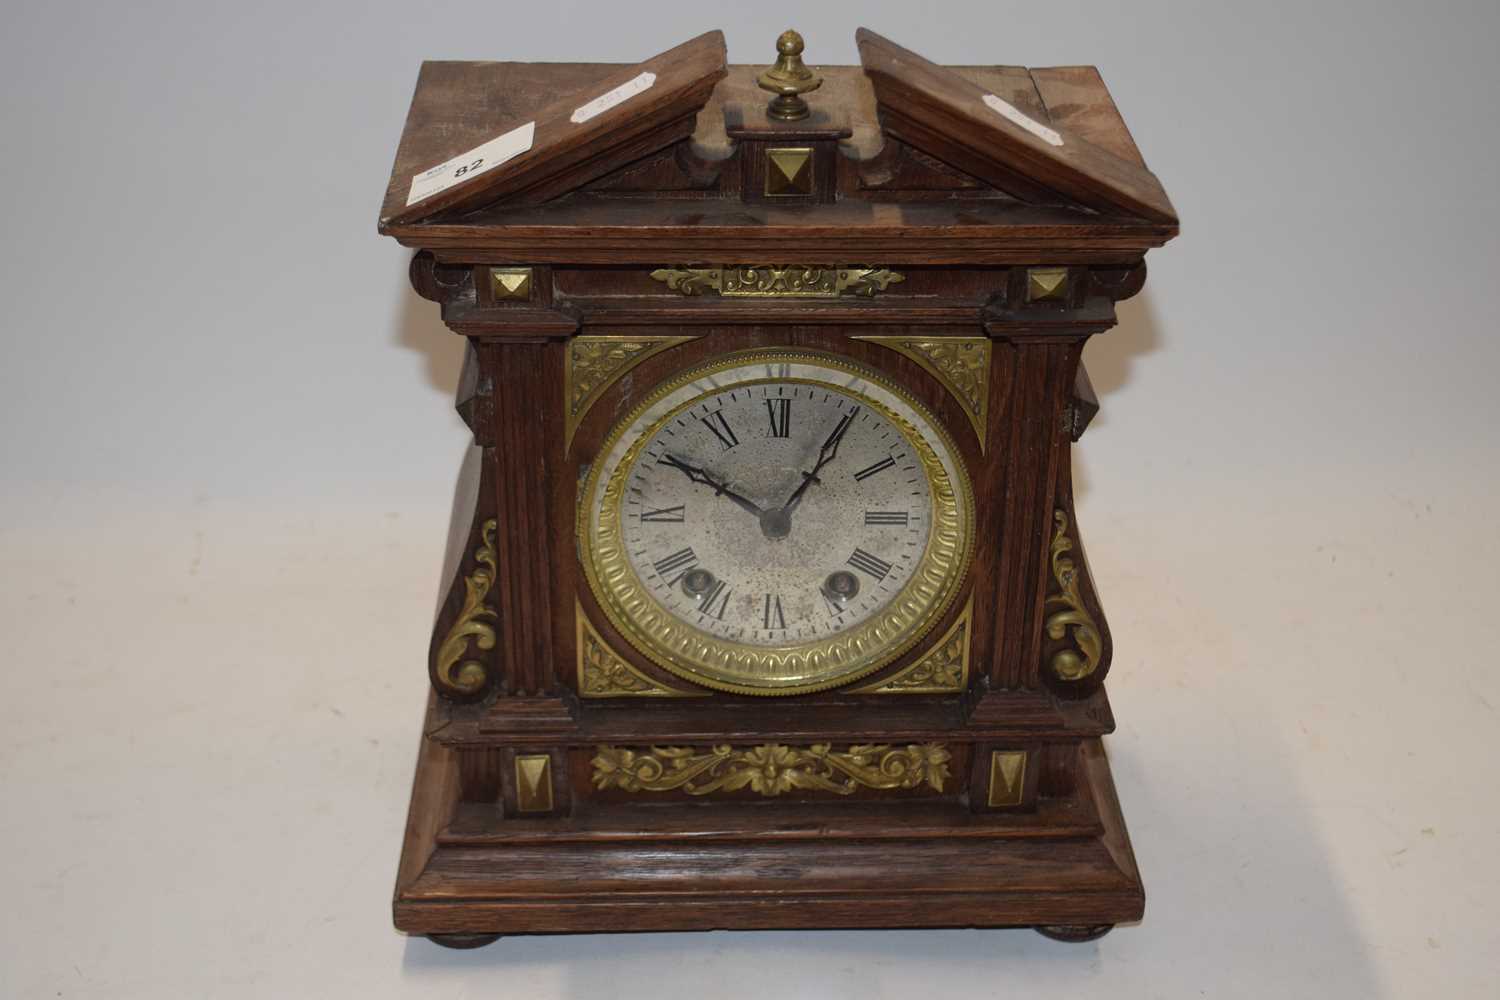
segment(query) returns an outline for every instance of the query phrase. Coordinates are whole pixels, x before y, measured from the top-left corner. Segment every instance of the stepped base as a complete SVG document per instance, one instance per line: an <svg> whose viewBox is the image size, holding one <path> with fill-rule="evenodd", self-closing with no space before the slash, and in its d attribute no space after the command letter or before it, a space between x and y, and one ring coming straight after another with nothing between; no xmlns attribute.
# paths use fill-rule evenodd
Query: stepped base
<svg viewBox="0 0 1500 1000"><path fill-rule="evenodd" d="M1026 814L975 814L953 803L820 806L769 802L729 807L701 803L631 805L555 819L503 819L498 805L460 802L457 753L426 739L420 754L394 903L395 926L414 935L458 935L464 941L495 934L736 929L974 927L1019 926L1093 928L1141 919L1144 895L1100 739L1080 743L1079 789L1071 803Z"/></svg>

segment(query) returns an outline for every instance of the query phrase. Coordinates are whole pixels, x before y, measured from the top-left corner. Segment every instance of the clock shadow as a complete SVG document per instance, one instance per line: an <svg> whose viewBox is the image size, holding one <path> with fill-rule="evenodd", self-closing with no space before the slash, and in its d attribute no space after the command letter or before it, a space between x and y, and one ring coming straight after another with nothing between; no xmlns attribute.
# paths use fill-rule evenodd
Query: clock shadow
<svg viewBox="0 0 1500 1000"><path fill-rule="evenodd" d="M1117 304L1118 326L1090 338L1084 349L1083 360L1100 407L1083 439L1073 447L1073 486L1075 501L1080 500L1088 493L1090 485L1086 460L1088 436L1109 423L1110 397L1132 380L1136 358L1158 351L1164 343L1151 291L1145 290L1139 294Z"/></svg>

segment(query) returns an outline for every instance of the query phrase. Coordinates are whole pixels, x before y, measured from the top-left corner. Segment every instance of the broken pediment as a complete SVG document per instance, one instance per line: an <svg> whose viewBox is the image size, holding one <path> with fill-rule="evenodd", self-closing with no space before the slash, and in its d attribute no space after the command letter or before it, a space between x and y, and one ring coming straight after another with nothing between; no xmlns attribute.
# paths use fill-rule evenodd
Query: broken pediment
<svg viewBox="0 0 1500 1000"><path fill-rule="evenodd" d="M1074 252L1124 260L1176 235L1176 215L1093 67L938 66L863 28L857 34L863 66L810 66L822 83L805 95L811 114L797 121L778 121L767 114L768 94L756 85L765 66L726 64L723 35L710 32L639 64L436 62L424 63L383 207L379 229L410 246L429 248L448 259L467 246L518 259L611 257L623 249L683 263L684 234L733 236L749 255L781 254L791 237L809 254L826 244L839 260L886 254L893 241L936 262L980 251L1017 259L1045 257L1065 238Z"/></svg>

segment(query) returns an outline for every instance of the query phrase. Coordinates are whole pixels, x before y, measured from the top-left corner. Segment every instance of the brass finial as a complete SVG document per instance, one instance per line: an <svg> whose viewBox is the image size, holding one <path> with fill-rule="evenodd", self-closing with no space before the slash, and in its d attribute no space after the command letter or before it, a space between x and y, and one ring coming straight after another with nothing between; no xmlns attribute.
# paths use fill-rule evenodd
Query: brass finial
<svg viewBox="0 0 1500 1000"><path fill-rule="evenodd" d="M809 105L799 95L819 89L823 81L803 64L801 57L804 47L803 37L795 30L787 30L778 37L776 45L779 54L776 63L758 78L758 86L777 95L768 105L767 113L771 118L787 121L797 121L807 118L810 113Z"/></svg>

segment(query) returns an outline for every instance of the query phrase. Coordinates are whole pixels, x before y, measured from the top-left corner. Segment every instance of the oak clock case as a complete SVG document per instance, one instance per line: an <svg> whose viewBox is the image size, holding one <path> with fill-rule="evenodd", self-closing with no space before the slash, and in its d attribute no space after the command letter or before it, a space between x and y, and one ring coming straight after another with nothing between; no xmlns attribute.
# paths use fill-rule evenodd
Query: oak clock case
<svg viewBox="0 0 1500 1000"><path fill-rule="evenodd" d="M773 67L729 66L716 31L634 65L427 62L422 68L381 216L381 231L414 249L412 284L469 344L456 402L474 438L458 487L442 595L426 665L431 685L394 902L397 928L461 948L513 933L730 928L1028 926L1073 941L1141 917L1144 897L1100 738L1115 726L1104 689L1112 644L1073 513L1069 452L1097 408L1080 358L1084 341L1115 324L1115 303L1141 289L1145 252L1176 235L1176 218L1093 68L941 67L861 29L861 66L806 69L795 32L781 36Z"/></svg>

